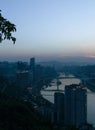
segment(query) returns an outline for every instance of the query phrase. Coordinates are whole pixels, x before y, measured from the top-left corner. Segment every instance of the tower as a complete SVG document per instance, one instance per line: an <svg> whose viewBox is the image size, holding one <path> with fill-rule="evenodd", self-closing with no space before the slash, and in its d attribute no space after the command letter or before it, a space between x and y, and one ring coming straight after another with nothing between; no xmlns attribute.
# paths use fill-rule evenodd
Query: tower
<svg viewBox="0 0 95 130"><path fill-rule="evenodd" d="M33 70L34 70L35 66L35 58L34 57L30 59L30 69Z"/></svg>
<svg viewBox="0 0 95 130"><path fill-rule="evenodd" d="M34 57L30 59L30 70L31 76L33 83L35 80L35 58Z"/></svg>
<svg viewBox="0 0 95 130"><path fill-rule="evenodd" d="M54 95L54 107L56 115L56 117L55 122L59 124L62 123L63 123L64 117L64 94L60 92L55 92Z"/></svg>
<svg viewBox="0 0 95 130"><path fill-rule="evenodd" d="M71 86L66 86L65 89L65 95L64 100L65 98L64 103L65 103L64 106L65 104L64 115L64 121L65 125L69 125L78 127L82 125L86 124L87 120L87 97L86 92L87 92L86 88L78 85L69 85Z"/></svg>

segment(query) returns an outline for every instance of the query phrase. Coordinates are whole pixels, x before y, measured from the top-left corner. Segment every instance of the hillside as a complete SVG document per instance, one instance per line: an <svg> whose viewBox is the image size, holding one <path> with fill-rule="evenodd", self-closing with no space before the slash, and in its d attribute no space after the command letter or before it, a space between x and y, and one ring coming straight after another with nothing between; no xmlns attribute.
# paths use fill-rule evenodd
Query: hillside
<svg viewBox="0 0 95 130"><path fill-rule="evenodd" d="M29 103L25 103L15 99L15 98L12 97L5 94L0 93L0 130L51 130L52 128L51 124L44 118L36 112L33 108Z"/></svg>

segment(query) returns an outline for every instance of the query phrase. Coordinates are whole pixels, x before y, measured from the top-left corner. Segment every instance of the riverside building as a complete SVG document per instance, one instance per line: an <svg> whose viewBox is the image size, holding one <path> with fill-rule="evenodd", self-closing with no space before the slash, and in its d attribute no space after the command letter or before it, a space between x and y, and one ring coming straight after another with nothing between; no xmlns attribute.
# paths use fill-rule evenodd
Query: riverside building
<svg viewBox="0 0 95 130"><path fill-rule="evenodd" d="M60 92L55 92L54 97L54 119L57 124L62 124L64 119L64 94Z"/></svg>
<svg viewBox="0 0 95 130"><path fill-rule="evenodd" d="M85 125L87 122L87 94L86 94L87 92L86 88L79 85L69 85L65 87L64 102L64 124L67 125L79 127Z"/></svg>

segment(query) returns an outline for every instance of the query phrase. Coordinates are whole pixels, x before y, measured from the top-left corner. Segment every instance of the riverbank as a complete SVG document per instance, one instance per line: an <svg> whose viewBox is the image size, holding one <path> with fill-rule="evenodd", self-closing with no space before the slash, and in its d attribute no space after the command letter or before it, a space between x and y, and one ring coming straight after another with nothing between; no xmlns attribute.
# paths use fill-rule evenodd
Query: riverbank
<svg viewBox="0 0 95 130"><path fill-rule="evenodd" d="M91 90L91 86L89 85L88 85L88 89L92 91L92 92L88 93L87 94L87 122L89 122L89 123L94 125L95 127L95 115L94 117L95 113L95 94L93 92L95 92L94 85ZM64 90L64 89L66 85L77 84L81 83L81 79L76 76L77 77L70 79L72 78L64 79L66 78L60 79L61 83L59 86L59 89ZM41 94L42 94L44 98L53 103L54 103L54 91L42 91ZM57 89L56 80L53 80L52 86L45 89L47 89L52 90ZM87 86L86 84L85 86Z"/></svg>
<svg viewBox="0 0 95 130"><path fill-rule="evenodd" d="M93 92L95 92L95 84L91 83L90 81L86 81L86 84L87 88Z"/></svg>

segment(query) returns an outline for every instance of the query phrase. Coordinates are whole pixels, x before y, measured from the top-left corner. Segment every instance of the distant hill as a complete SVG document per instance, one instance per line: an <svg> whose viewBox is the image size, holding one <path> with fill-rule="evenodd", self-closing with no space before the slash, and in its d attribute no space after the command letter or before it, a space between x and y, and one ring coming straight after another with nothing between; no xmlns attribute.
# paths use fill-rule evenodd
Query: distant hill
<svg viewBox="0 0 95 130"><path fill-rule="evenodd" d="M73 57L74 56L69 57L71 56L65 56L67 57L56 58L56 60L49 60L49 59L45 61L41 62L38 62L42 65L47 66L53 66L57 68L62 67L64 65L70 66L73 65L94 65L95 63L95 58L87 57L81 57L77 56Z"/></svg>

